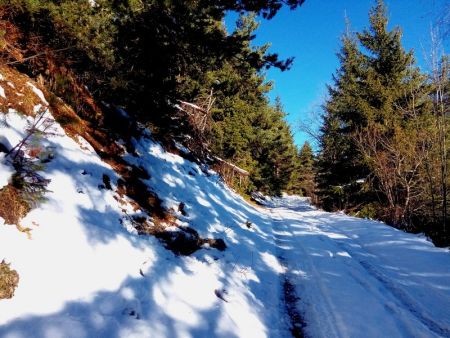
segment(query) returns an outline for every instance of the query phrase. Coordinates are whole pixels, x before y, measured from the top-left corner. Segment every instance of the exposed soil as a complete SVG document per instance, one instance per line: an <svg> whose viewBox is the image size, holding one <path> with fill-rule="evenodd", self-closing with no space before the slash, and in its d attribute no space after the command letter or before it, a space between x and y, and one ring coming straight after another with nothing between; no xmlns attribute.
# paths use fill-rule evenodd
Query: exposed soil
<svg viewBox="0 0 450 338"><path fill-rule="evenodd" d="M162 224L156 224L156 225L148 223L146 219L142 217L136 217L134 220L139 234L144 235L152 235L159 239L167 249L178 255L189 255L207 246L214 248L220 251L224 251L227 247L224 239L205 238L201 238L197 231L191 227L183 226L177 226L172 219L170 223L178 228L176 231L169 230Z"/></svg>

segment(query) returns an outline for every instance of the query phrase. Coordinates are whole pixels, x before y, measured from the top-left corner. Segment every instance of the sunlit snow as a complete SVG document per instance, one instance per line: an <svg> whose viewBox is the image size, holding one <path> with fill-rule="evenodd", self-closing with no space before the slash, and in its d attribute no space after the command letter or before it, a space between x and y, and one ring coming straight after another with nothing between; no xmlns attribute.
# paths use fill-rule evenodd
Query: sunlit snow
<svg viewBox="0 0 450 338"><path fill-rule="evenodd" d="M129 202L118 202L115 191L101 188L103 174L107 175L115 189L119 177L110 166L104 163L85 139L72 140L56 123L55 135L43 141L42 145L54 151L54 157L42 173L50 182L45 202L25 216L21 224L32 229L30 239L13 225L0 225L0 259L5 259L21 276L14 298L0 301L0 337L290 337L290 320L285 307L283 284L286 280L295 287L295 304L305 323L304 331L313 337L394 337L403 336L426 337L450 336L450 257L448 250L436 248L423 237L402 232L380 223L317 210L304 198L292 196L267 200L264 208L251 205L225 185L212 171L166 151L146 133L133 141L139 158L127 153L124 158L131 163L146 168L151 177L145 182L176 215L178 225L193 227L204 238L223 238L228 248L222 252L207 246L188 257L175 255L166 249L154 237L138 236L128 220L137 213ZM8 124L0 129L0 142L13 146L24 137L28 119L10 111L6 116ZM0 188L6 185L13 171L0 153ZM177 211L180 203L185 203L186 216Z"/></svg>

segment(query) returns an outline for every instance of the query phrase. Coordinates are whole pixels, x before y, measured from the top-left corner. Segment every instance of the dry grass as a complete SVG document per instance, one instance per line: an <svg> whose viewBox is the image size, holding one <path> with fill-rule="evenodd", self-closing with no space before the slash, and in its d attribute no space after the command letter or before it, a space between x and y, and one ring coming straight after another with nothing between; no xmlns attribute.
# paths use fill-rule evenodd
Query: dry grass
<svg viewBox="0 0 450 338"><path fill-rule="evenodd" d="M20 190L16 188L13 185L9 184L1 189L0 190L0 216L5 220L6 224L14 224L19 231L25 233L30 240L31 238L31 228L21 226L20 221L32 209L28 203L23 197Z"/></svg>
<svg viewBox="0 0 450 338"><path fill-rule="evenodd" d="M21 195L20 190L16 188L10 184L0 189L0 216L4 219L7 224L13 224L18 225L21 219L30 211L30 207Z"/></svg>
<svg viewBox="0 0 450 338"><path fill-rule="evenodd" d="M3 261L0 264L0 299L9 299L14 296L14 292L17 286L19 281L19 277L18 273L10 268L10 264L8 264Z"/></svg>
<svg viewBox="0 0 450 338"><path fill-rule="evenodd" d="M4 64L8 61L17 61L23 59L23 50L19 47L19 42L23 37L19 29L13 24L6 19L8 16L9 10L7 6L3 6L0 9L0 59Z"/></svg>
<svg viewBox="0 0 450 338"><path fill-rule="evenodd" d="M34 84L37 88L41 87L25 76L11 67L4 66L0 66L0 73L4 77L0 81L0 85L4 90L6 98L0 97L0 110L5 113L9 109L13 109L22 114L29 116L34 116L35 114L34 107L39 104L43 104L38 96L33 91L31 86L27 83L29 82Z"/></svg>
<svg viewBox="0 0 450 338"><path fill-rule="evenodd" d="M82 135L83 131L86 127L82 120L78 116L71 107L64 103L65 102L55 95L50 93L48 96L49 106L52 114L55 119L64 129L67 135L76 141L77 141L77 135Z"/></svg>

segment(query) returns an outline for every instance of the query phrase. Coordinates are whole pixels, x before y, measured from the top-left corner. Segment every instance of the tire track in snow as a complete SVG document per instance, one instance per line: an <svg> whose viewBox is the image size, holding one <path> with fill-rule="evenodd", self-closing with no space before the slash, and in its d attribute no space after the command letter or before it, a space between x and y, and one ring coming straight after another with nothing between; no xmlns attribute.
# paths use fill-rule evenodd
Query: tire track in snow
<svg viewBox="0 0 450 338"><path fill-rule="evenodd" d="M430 331L442 337L450 337L450 330L434 320L420 304L409 296L407 293L400 288L396 287L389 277L388 277L372 264L366 260L362 259L356 258L358 262L368 274L375 278L383 287L397 302L399 306L399 309L408 311L412 315ZM354 257L358 257L360 254L348 250L347 246L337 242L342 249L346 250ZM365 282L366 288L371 286ZM392 306L391 308L393 311L398 312ZM407 323L403 326L407 328ZM354 276L355 280L356 276Z"/></svg>
<svg viewBox="0 0 450 338"><path fill-rule="evenodd" d="M341 249L347 252L356 259L360 266L371 276L381 283L385 290L389 292L392 296L399 304L402 309L406 310L427 328L427 329L436 334L443 337L450 337L450 330L449 325L442 324L432 318L434 317L426 311L421 304L408 295L408 293L398 287L396 287L394 282L379 268L365 259L363 253L356 251L349 245L338 240L333 242ZM351 238L347 233L329 224L326 224L331 228L338 233L343 233L346 237ZM373 255L358 243L358 247L369 254ZM432 293L432 288L427 290Z"/></svg>
<svg viewBox="0 0 450 338"><path fill-rule="evenodd" d="M386 312L398 315L395 324L401 332L408 336L429 337L424 331L444 337L450 337L450 331L438 323L415 301L409 297L407 293L395 286L392 281L369 262L361 258L364 253L359 253L341 241L326 236L326 232L314 225L304 223L299 216L298 221L311 232L319 235L318 239L330 246L328 249L342 252L355 259L343 262L349 276L364 289L385 308ZM308 286L314 288L319 292L312 292L324 299L314 299L314 307L321 306L318 310L311 306L311 310L317 313L313 317L319 322L315 324L320 327L324 337L348 337L347 326L335 307L327 287L323 284L321 275L312 261L309 257L309 253L296 241L296 249L301 257L304 269L315 282ZM288 225L278 211L270 209L279 216L274 219L274 226L286 233L292 234ZM289 265L284 256L285 251L279 243L279 236L274 231L277 244L281 251L281 258L289 269ZM410 326L412 317L424 329L417 332L417 327ZM301 211L288 208L289 212L300 215ZM335 227L331 227L335 232L340 233ZM332 251L326 250L329 254L333 256ZM361 248L361 245L356 245Z"/></svg>
<svg viewBox="0 0 450 338"><path fill-rule="evenodd" d="M291 332L294 337L307 337L305 329L308 325L304 318L304 314L298 309L302 302L301 298L295 286L302 282L292 272L292 262L287 256L289 248L285 248L284 240L281 237L281 233L287 234L291 237L294 236L287 225L285 220L281 217L279 212L275 208L271 208L275 241L278 249L278 257L286 269L283 278L283 284L286 283L294 287L289 291L292 295L286 300L285 295L281 295L285 305L285 310L289 317L291 324ZM318 273L314 266L307 258L308 256L304 250L298 247L296 248L302 250L302 258L305 258L303 266L310 276L318 282L314 285L320 290L319 294L324 298L324 302L316 302L323 306L320 310L321 314L326 313L326 322L321 321L320 325L325 332L324 338L337 337L342 337L336 329L336 323L342 323L342 319L338 317L330 299L328 292L321 281ZM317 318L320 316L314 316Z"/></svg>
<svg viewBox="0 0 450 338"><path fill-rule="evenodd" d="M301 314L298 310L297 304L300 300L296 292L295 284L293 284L293 279L290 273L290 267L285 255L286 248L284 246L283 240L279 232L275 231L275 228L278 228L277 224L282 224L280 219L274 217L274 209L269 209L272 215L272 227L277 250L276 255L284 269L284 273L280 277L281 290L280 295L280 300L284 308L282 309L287 315L290 327L290 331L293 337L298 338L304 338L305 336L303 329L306 325Z"/></svg>
<svg viewBox="0 0 450 338"><path fill-rule="evenodd" d="M362 287L367 290L367 292L377 296L380 299L384 299L383 303L386 310L396 316L397 320L396 319L396 324L401 332L405 332L408 337L414 337L418 335L416 331L408 325L411 321L406 318L408 314L404 312L409 312L401 306L395 297L389 297L389 290L387 290L384 284L379 284L375 285L371 284L365 279L357 274L361 272L349 265L348 274ZM358 266L364 267L358 260ZM388 295L382 293L387 291Z"/></svg>

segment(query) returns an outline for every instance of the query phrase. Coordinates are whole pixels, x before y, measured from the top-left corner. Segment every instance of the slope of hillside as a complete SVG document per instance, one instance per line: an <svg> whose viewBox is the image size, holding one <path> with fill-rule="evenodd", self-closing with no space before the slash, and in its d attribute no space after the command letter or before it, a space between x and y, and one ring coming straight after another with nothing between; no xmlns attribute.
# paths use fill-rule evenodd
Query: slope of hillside
<svg viewBox="0 0 450 338"><path fill-rule="evenodd" d="M228 249L222 251L209 247L207 243L189 257L175 255L152 236L139 236L135 228L137 219L146 219L146 227L154 225L143 210L136 210L136 204L121 194L118 188L118 174L98 157L91 146L82 138L71 139L54 120L49 110L44 115L51 125L47 136L39 138L39 147L51 152L51 158L39 174L49 181L44 202L27 214L20 222L21 228L29 228L28 235L18 231L13 224L0 225L0 257L19 273L20 281L13 298L0 301L0 336L35 337L149 336L224 336L286 336L289 328L279 296L281 266L276 257L270 215L264 211L251 206L225 186L216 174L176 155L168 153L144 131L142 138L134 140L136 152L125 156L130 162L145 167L151 177L142 180L158 194L167 208L172 210L175 219L164 228L166 233L182 231L191 234L194 227L201 237L223 239ZM4 144L10 148L24 139L35 118L18 114L14 109L2 113L3 125L1 131ZM2 158L2 183L6 182L13 170L6 159ZM26 151L24 157L31 157L30 152ZM35 108L45 107L45 101Z"/></svg>

